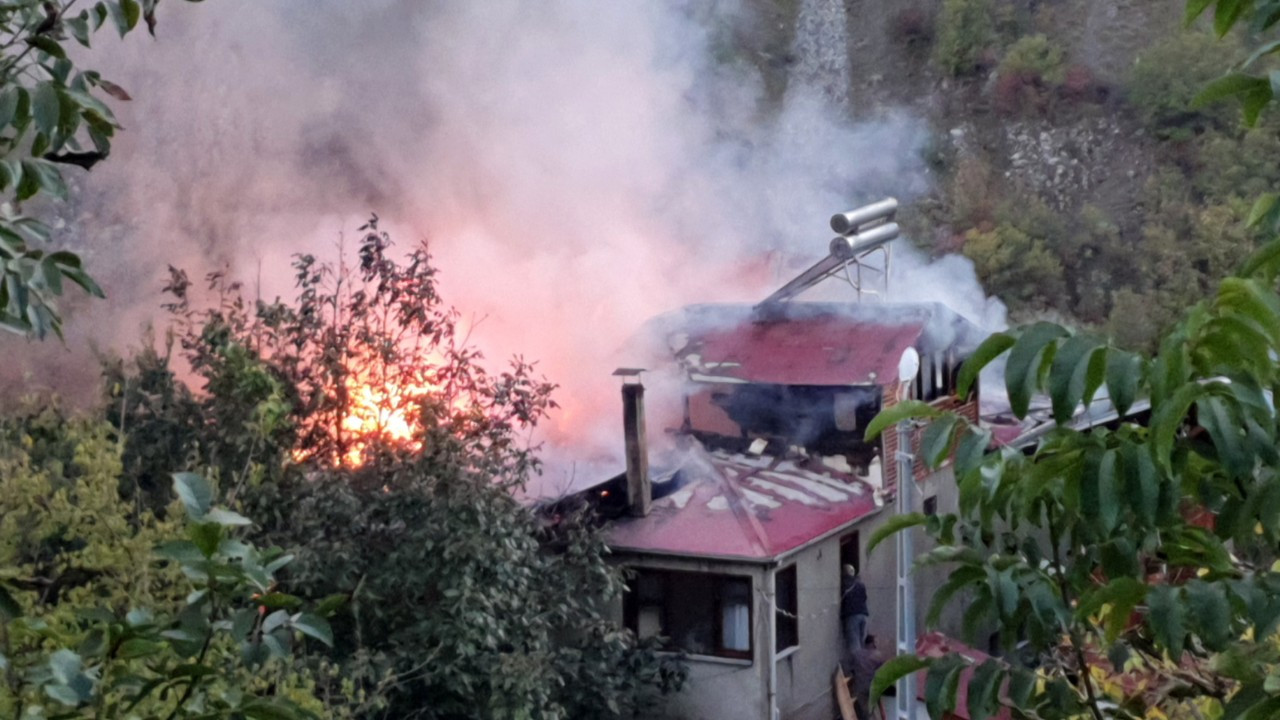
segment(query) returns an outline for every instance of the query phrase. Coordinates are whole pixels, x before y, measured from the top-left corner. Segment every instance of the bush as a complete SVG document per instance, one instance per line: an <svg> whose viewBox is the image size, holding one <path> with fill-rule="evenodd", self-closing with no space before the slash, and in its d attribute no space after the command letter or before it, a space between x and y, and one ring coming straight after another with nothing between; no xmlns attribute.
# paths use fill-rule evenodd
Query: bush
<svg viewBox="0 0 1280 720"><path fill-rule="evenodd" d="M997 82L995 90L996 105L1002 112L1013 113L1044 109L1051 95L1065 80L1064 54L1061 48L1051 43L1046 36L1037 34L1021 38L1010 47L997 69Z"/></svg>
<svg viewBox="0 0 1280 720"><path fill-rule="evenodd" d="M1185 140L1207 128L1228 126L1232 121L1232 109L1222 104L1193 109L1190 102L1209 82L1219 76L1222 68L1228 66L1234 53L1232 42L1216 42L1208 33L1194 32L1174 33L1154 44L1139 55L1126 85L1128 99L1142 122L1160 137Z"/></svg>
<svg viewBox="0 0 1280 720"><path fill-rule="evenodd" d="M1014 312L1060 306L1063 293L1062 264L1048 248L1043 239L1033 237L1013 226L1002 223L990 231L972 230L965 234L964 254L972 260L985 289L1005 301Z"/></svg>
<svg viewBox="0 0 1280 720"><path fill-rule="evenodd" d="M962 76L974 74L988 65L996 38L994 30L994 14L991 0L944 0L938 25L938 37L934 58L941 71L951 76Z"/></svg>

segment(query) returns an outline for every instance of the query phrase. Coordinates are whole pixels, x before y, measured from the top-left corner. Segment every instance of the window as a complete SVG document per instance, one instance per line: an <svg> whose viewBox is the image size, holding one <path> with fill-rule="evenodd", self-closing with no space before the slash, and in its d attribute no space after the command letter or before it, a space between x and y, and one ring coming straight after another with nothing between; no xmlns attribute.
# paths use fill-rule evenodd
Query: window
<svg viewBox="0 0 1280 720"><path fill-rule="evenodd" d="M796 564L775 572L775 603L776 643L775 654L798 645L798 597Z"/></svg>
<svg viewBox="0 0 1280 720"><path fill-rule="evenodd" d="M694 654L750 659L752 649L751 626L751 581L747 577L701 573L636 569L636 575L624 596L624 619L626 626L642 638L664 636L670 648Z"/></svg>
<svg viewBox="0 0 1280 720"><path fill-rule="evenodd" d="M926 497L923 503L923 514L926 516L935 516L937 513L937 499L936 495Z"/></svg>

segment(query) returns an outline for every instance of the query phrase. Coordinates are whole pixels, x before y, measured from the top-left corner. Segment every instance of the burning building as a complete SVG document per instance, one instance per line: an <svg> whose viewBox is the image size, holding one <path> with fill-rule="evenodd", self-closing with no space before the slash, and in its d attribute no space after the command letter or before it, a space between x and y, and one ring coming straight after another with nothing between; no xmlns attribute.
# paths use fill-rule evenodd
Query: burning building
<svg viewBox="0 0 1280 720"><path fill-rule="evenodd" d="M889 518L901 479L896 470L897 437L892 433L866 441L865 425L883 409L905 398L920 399L978 420L978 393L960 399L953 395L958 368L983 337L978 327L940 304L897 305L881 302L798 302L793 298L826 278L843 277L860 296L872 291L863 278L887 270L896 202L891 200L833 218L834 238L828 256L756 306L698 305L657 318L649 330L663 339L682 380L679 419L651 439L646 428L642 370L622 369L627 472L578 494L607 517L607 537L617 560L630 571L629 589L616 611L619 622L644 637L659 636L690 659L689 687L662 710L667 716L689 718L831 718L834 708L831 677L844 648L839 613L841 567L857 567L868 589L871 634L894 638L896 578L892 553L864 554L864 541ZM955 507L955 484L949 465L930 472L917 462L914 473L922 512ZM921 576L917 581L923 596L945 578ZM873 254L885 259L878 269L869 263Z"/></svg>

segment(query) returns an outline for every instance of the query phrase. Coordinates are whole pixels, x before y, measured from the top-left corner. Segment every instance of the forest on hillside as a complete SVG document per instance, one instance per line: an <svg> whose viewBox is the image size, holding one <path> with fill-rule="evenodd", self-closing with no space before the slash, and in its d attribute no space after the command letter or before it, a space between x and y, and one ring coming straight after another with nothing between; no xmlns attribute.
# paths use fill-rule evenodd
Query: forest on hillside
<svg viewBox="0 0 1280 720"><path fill-rule="evenodd" d="M933 254L960 252L974 261L985 290L1008 304L1013 320L1053 317L1109 335L1123 346L1150 350L1182 310L1205 296L1258 245L1258 234L1243 227L1254 199L1280 180L1273 158L1280 145L1276 118L1264 116L1256 128L1245 127L1238 107L1221 103L1192 107L1192 99L1211 81L1249 54L1253 30L1242 23L1220 41L1207 17L1186 28L1180 2L1091 2L1087 0L957 0L881 3L846 2L851 70L847 107L852 118L872 116L887 107L904 106L928 118L932 136L923 152L933 180L931 191L908 204L908 237ZM743 30L725 39L735 60L759 65L774 98L780 98L797 64L792 41L803 2L762 0L749 4L767 30Z"/></svg>

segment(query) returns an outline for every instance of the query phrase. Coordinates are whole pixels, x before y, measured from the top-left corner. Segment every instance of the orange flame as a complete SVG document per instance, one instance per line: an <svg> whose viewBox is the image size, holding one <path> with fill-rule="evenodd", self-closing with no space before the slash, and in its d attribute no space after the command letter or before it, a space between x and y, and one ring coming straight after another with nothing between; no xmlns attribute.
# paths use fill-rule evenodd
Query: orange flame
<svg viewBox="0 0 1280 720"><path fill-rule="evenodd" d="M343 465L355 467L364 464L372 445L379 443L391 444L413 450L420 449L419 428L411 416L419 400L433 388L425 385L412 384L400 385L394 381L376 383L354 375L347 378L349 404L347 416L342 420L342 430L354 438L343 459Z"/></svg>

